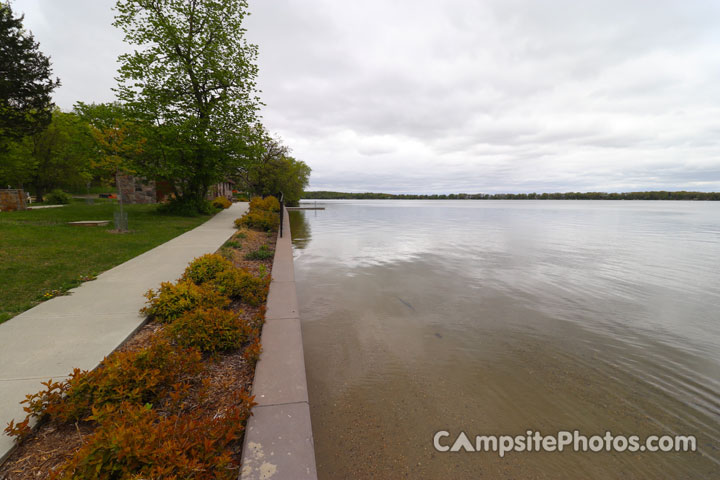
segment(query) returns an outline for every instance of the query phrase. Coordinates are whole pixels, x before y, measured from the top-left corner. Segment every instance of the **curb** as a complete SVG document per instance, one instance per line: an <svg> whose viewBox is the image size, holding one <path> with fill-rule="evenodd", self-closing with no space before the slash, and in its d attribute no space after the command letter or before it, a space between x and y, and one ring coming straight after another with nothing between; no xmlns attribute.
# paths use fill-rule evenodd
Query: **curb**
<svg viewBox="0 0 720 480"><path fill-rule="evenodd" d="M261 337L263 351L257 364L252 391L257 403L247 424L243 447L241 480L316 480L317 476L309 406L300 321L295 284L292 245L288 215L286 209L283 222L284 236L277 239L272 271L272 277L267 302L267 311Z"/></svg>

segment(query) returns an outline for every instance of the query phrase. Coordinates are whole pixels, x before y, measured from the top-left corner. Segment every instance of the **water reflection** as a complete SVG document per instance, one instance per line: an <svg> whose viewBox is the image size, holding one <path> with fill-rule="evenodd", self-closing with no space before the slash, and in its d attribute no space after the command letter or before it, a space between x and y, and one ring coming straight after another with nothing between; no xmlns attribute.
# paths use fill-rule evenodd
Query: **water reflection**
<svg viewBox="0 0 720 480"><path fill-rule="evenodd" d="M306 212L291 212L291 220L304 219L308 227L299 227L296 268L319 469L323 478L363 477L460 478L494 477L603 478L715 478L720 464L720 355L719 294L720 218L716 204L681 202L324 202L326 210L315 216ZM577 428L589 434L612 432L644 435L662 433L697 434L703 454L514 454L501 460L488 454L437 454L431 447L432 432L440 429L478 434L519 434L530 428L550 432Z"/></svg>
<svg viewBox="0 0 720 480"><path fill-rule="evenodd" d="M293 245L295 249L304 249L311 239L311 231L310 226L305 217L305 211L291 211L289 214L289 221L292 234Z"/></svg>

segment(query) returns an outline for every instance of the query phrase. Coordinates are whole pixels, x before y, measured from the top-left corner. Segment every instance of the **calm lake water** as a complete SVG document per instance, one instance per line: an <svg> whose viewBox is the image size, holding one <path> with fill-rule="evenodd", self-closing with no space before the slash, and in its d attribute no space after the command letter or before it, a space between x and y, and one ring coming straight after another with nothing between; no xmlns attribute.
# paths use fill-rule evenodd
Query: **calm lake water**
<svg viewBox="0 0 720 480"><path fill-rule="evenodd" d="M317 201L327 210L290 213L318 471L321 478L640 478L649 479L720 478L720 202L521 201ZM439 453L433 447L433 435L438 430L475 435L523 435L528 429L550 434L574 429L587 436L606 433L633 435L696 435L699 453L508 453L503 459L492 453Z"/></svg>

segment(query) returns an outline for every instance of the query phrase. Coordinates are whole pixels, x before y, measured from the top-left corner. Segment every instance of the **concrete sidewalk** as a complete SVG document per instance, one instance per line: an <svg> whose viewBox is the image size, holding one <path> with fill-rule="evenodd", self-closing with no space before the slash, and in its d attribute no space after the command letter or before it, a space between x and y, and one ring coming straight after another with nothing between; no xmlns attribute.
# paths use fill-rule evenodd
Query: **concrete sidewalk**
<svg viewBox="0 0 720 480"><path fill-rule="evenodd" d="M71 295L57 297L40 304L0 325L0 462L13 448L13 440L2 433L9 420L25 418L20 403L28 393L38 392L42 387L41 381L64 378L75 368L86 370L92 369L136 330L145 320L139 313L146 300L143 295L148 289L155 289L164 281L175 281L193 258L216 251L235 231L233 221L245 212L248 203L236 203L198 227L99 275L97 279L71 290Z"/></svg>

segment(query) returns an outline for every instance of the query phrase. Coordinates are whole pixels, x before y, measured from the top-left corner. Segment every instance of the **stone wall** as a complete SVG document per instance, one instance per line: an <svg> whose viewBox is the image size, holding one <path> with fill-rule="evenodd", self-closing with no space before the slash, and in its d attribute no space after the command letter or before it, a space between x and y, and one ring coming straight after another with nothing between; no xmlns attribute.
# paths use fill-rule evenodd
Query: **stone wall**
<svg viewBox="0 0 720 480"><path fill-rule="evenodd" d="M23 189L0 189L0 211L6 211L25 210L27 209L26 202L26 195Z"/></svg>
<svg viewBox="0 0 720 480"><path fill-rule="evenodd" d="M119 194L124 204L152 204L157 203L156 186L155 181L148 180L130 175L117 175L117 186Z"/></svg>

